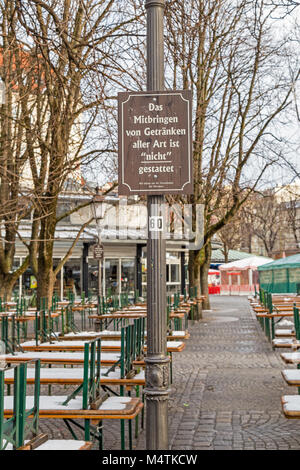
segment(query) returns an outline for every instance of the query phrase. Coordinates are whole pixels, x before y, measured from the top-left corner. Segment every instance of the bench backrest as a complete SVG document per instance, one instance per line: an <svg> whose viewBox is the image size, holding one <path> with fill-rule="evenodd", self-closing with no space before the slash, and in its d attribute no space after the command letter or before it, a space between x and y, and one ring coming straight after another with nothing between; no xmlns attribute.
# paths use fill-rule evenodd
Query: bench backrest
<svg viewBox="0 0 300 470"><path fill-rule="evenodd" d="M19 345L20 341L19 323L16 320L15 314L8 317L8 315L0 316L0 322L1 326L0 331L0 337L1 341L5 344L5 352L13 354L18 349L20 349Z"/></svg>
<svg viewBox="0 0 300 470"><path fill-rule="evenodd" d="M62 404L67 405L73 399L82 391L82 409L87 409L102 397L102 391L100 382L101 370L101 339L99 338L84 343L84 354L83 377L83 383L72 392Z"/></svg>
<svg viewBox="0 0 300 470"><path fill-rule="evenodd" d="M296 339L299 340L300 340L300 325L299 314L299 310L296 306L296 304L294 304L293 311L294 319L294 323Z"/></svg>
<svg viewBox="0 0 300 470"><path fill-rule="evenodd" d="M40 385L40 359L23 363L4 369L0 369L0 450L4 450L10 443L15 449L23 445L26 438L31 434L37 435L39 424L39 407ZM13 416L8 419L4 418L5 388L5 374L12 369L14 370ZM30 409L26 409L27 383L27 367L29 363L35 363L35 374L34 397L33 404Z"/></svg>

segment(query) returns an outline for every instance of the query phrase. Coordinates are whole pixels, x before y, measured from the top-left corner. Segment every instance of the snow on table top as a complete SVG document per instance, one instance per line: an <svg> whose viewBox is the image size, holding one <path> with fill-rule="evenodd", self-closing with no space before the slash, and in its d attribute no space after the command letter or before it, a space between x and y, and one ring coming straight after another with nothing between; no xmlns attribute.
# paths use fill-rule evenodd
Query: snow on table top
<svg viewBox="0 0 300 470"><path fill-rule="evenodd" d="M49 440L44 443L34 450L44 450L48 451L53 450L78 450L85 445L85 441L71 440Z"/></svg>
<svg viewBox="0 0 300 470"><path fill-rule="evenodd" d="M300 359L300 353L298 352L292 352L290 353L282 353L281 356L283 360L294 363L299 363Z"/></svg>
<svg viewBox="0 0 300 470"><path fill-rule="evenodd" d="M85 343L89 342L85 340L71 340L69 341L65 340L67 341L62 341L42 342L38 342L39 347L40 346L48 347L55 346L68 347L84 347ZM104 346L116 347L120 347L121 345L120 341L106 341ZM29 341L22 343L21 342L21 347L36 346L36 341L32 340L34 341Z"/></svg>
<svg viewBox="0 0 300 470"><path fill-rule="evenodd" d="M126 310L146 310L146 307L140 306L134 306L126 308L122 309L125 311Z"/></svg>
<svg viewBox="0 0 300 470"><path fill-rule="evenodd" d="M101 405L99 409L100 410L107 410L111 409L116 410L121 410L125 408L126 406L132 399L131 397L119 397L116 396L112 397L108 397Z"/></svg>
<svg viewBox="0 0 300 470"><path fill-rule="evenodd" d="M39 408L41 411L46 410L82 410L82 397L77 397L69 401L66 406L62 403L69 397L65 396L47 396L41 395L39 402ZM125 406L133 399L130 397L109 397L100 405L99 410L123 410L127 407ZM9 410L13 410L13 396L4 396L4 409ZM31 409L34 404L34 396L26 396L26 409Z"/></svg>
<svg viewBox="0 0 300 470"><path fill-rule="evenodd" d="M300 341L292 339L293 338L279 338L281 339L276 339L272 340L273 344L276 345L276 344L279 345L300 345Z"/></svg>
<svg viewBox="0 0 300 470"><path fill-rule="evenodd" d="M184 331L172 331L171 334L171 336L185 336L186 332Z"/></svg>
<svg viewBox="0 0 300 470"><path fill-rule="evenodd" d="M85 331L77 333L72 332L64 335L65 337L69 337L84 336L89 337L116 336L121 336L121 331L104 330L100 332L89 331ZM187 331L175 330L171 332L171 336L185 336L186 332ZM146 333L145 331L145 335L146 337Z"/></svg>
<svg viewBox="0 0 300 470"><path fill-rule="evenodd" d="M120 333L120 334L122 333L118 332L107 330L103 330L102 332L90 331L82 331L77 333L71 332L63 335L66 337L87 336L94 337L102 336L103 334L106 335Z"/></svg>
<svg viewBox="0 0 300 470"><path fill-rule="evenodd" d="M181 341L167 341L167 347L175 347L175 348L179 347L184 343Z"/></svg>
<svg viewBox="0 0 300 470"><path fill-rule="evenodd" d="M300 378L300 370L296 369L286 369L288 370L283 370L282 373L285 376L288 381L292 381L299 380Z"/></svg>
<svg viewBox="0 0 300 470"><path fill-rule="evenodd" d="M83 368L64 368L57 367L53 368L40 368L40 375L41 379L83 379ZM116 369L115 371L111 371L107 376L105 375L109 369L102 367L100 372L102 378L115 379L120 379L120 369ZM27 367L27 378L32 380L35 376L35 368L31 367ZM5 373L5 378L14 378L14 369L8 369ZM144 379L145 377L144 370L143 370L134 376L135 379Z"/></svg>
<svg viewBox="0 0 300 470"><path fill-rule="evenodd" d="M285 395L287 396L283 396L282 399L285 411L291 411L300 412L300 396L298 395Z"/></svg>
<svg viewBox="0 0 300 470"><path fill-rule="evenodd" d="M73 399L68 402L67 406L62 404L68 397L66 396L46 396L40 395L39 406L40 410L56 410L54 409L63 410L78 410L82 409L82 397L77 397ZM8 410L13 409L13 396L4 396L4 408ZM34 405L34 396L26 396L26 409L31 409Z"/></svg>
<svg viewBox="0 0 300 470"><path fill-rule="evenodd" d="M84 352L58 352L36 351L30 352L18 352L13 355L9 354L3 355L0 356L0 361L5 361L9 363L10 359L21 358L26 360L35 359L48 359L71 360L84 360ZM117 361L120 357L120 353L107 353L103 352L105 353L101 353L101 360L108 360Z"/></svg>
<svg viewBox="0 0 300 470"><path fill-rule="evenodd" d="M70 340L72 341L58 341L39 343L38 342L39 346L48 347L54 346L57 347L61 346L62 348L83 347L84 347L84 344L88 341L81 340L83 341ZM117 341L105 341L105 344L101 345L105 348L120 348L121 346L121 341L115 340ZM167 341L167 347L179 347L182 345L182 341ZM22 342L21 347L32 346L36 346L36 342L34 341L29 341L24 343L23 344Z"/></svg>
<svg viewBox="0 0 300 470"><path fill-rule="evenodd" d="M286 319L281 319L283 320L279 320L281 321L277 323L277 326L292 326L294 325L293 321Z"/></svg>
<svg viewBox="0 0 300 470"><path fill-rule="evenodd" d="M40 375L41 379L46 378L52 379L53 378L76 379L83 378L83 368L61 368L58 367L54 368L40 368ZM27 379L31 379L35 377L35 368L31 367L27 367ZM14 378L14 369L10 369L5 372L5 378Z"/></svg>
<svg viewBox="0 0 300 470"><path fill-rule="evenodd" d="M291 334L293 331L292 327L291 329L276 329L275 332L276 335L282 335Z"/></svg>

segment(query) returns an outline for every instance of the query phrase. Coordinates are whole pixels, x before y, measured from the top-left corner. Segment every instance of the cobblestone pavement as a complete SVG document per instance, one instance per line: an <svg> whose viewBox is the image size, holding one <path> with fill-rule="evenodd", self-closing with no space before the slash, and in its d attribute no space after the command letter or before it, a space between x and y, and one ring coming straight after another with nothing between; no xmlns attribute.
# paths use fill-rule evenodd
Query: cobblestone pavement
<svg viewBox="0 0 300 470"><path fill-rule="evenodd" d="M286 419L282 413L280 399L283 394L297 394L297 389L286 386L280 371L287 367L280 358L280 352L272 349L251 311L246 297L211 296L211 311L204 312L202 321L189 323L190 339L186 341L186 347L183 352L173 355L173 382L170 393L169 406L169 438L170 450L235 450L266 449L271 450L300 449L300 421ZM104 427L104 445L107 450L120 449L120 422L105 422ZM69 432L60 420L41 420L41 430L48 433L51 438L70 438ZM135 448L140 450L145 449L145 431L141 431L138 438L134 443Z"/></svg>

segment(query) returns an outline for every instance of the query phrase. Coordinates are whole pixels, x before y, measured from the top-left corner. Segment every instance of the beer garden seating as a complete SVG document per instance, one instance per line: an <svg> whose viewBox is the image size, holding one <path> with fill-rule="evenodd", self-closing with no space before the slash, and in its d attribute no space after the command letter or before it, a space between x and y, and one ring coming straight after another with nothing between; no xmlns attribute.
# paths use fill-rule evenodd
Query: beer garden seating
<svg viewBox="0 0 300 470"><path fill-rule="evenodd" d="M264 330L267 331L267 335L272 341L273 347L292 349L292 352L282 352L280 355L284 363L296 366L296 369L288 369L282 370L282 377L289 386L298 388L298 394L288 395L282 396L281 401L282 409L285 416L290 419L300 419L300 353L296 351L300 345L300 329L299 308L300 306L299 295L273 295L265 291L261 291L259 296L260 300L260 306L251 298L251 303ZM274 334L274 318L288 317L292 317L293 323L292 328L284 331L285 338L280 338L280 329ZM261 319L273 322L272 328L264 329L265 325Z"/></svg>
<svg viewBox="0 0 300 470"><path fill-rule="evenodd" d="M89 450L91 436L99 441L99 447L102 448L101 422L105 419L121 419L121 448L125 449L125 420L128 421L129 448L132 448L132 420L135 419L135 437L139 427L138 417L141 411L143 424L143 404L141 400L139 387L145 385L144 364L146 325L146 303L130 305L125 295L120 298L99 299L97 304L83 299L77 303L71 295L68 300L60 302L58 298L53 298L51 308L46 309L46 299L41 301L41 309L31 308L23 301L13 303L1 302L1 340L5 343L6 354L1 358L6 360L8 365L3 381L9 390L15 382L13 371L34 361L39 361L38 384L48 385L48 395L40 397L39 418L63 419L75 439L74 427L79 427L84 430L85 440L80 448ZM167 299L167 322L168 346L170 357L174 351L181 351L185 346L183 339L188 339L187 319L196 304L195 299L176 295ZM50 389L53 384L68 386L76 385L75 391L68 397L53 396ZM26 383L35 385L37 376L33 368L26 366ZM83 331L93 318L96 313L100 331ZM34 338L29 341L27 329L19 326L30 321L34 323ZM46 440L45 436L40 437L36 434L31 444L26 444L28 448L34 448L40 443ZM92 390L97 390L97 399L93 396L92 406L86 400L92 383ZM13 416L13 408L4 408L4 414L6 418ZM75 318L75 314L80 315L81 330ZM100 390L113 395L104 399ZM26 351L28 344L32 344L35 351ZM119 385L119 394L110 388ZM48 442L47 448L54 448L56 444ZM131 389L135 389L136 397L131 397ZM98 425L92 429L91 424L98 420ZM78 419L83 419L84 425L78 425ZM33 398L27 397L31 406ZM172 381L172 360L170 365ZM114 344L110 341L114 334ZM128 396L124 396L126 389ZM71 407L64 408L71 403Z"/></svg>

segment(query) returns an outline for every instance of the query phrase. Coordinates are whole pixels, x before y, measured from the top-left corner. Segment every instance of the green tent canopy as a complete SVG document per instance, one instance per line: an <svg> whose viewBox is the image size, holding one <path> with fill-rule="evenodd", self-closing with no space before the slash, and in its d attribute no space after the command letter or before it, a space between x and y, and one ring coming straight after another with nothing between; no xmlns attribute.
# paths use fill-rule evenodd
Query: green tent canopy
<svg viewBox="0 0 300 470"><path fill-rule="evenodd" d="M276 260L270 263L265 264L258 267L260 287L272 293L300 293L300 253L298 254Z"/></svg>

